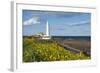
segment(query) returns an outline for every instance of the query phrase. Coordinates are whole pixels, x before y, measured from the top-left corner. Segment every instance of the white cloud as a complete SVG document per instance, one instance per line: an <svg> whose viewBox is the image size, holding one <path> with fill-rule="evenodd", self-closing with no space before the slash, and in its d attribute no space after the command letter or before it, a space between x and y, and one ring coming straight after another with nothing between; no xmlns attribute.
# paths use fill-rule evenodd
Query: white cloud
<svg viewBox="0 0 100 73"><path fill-rule="evenodd" d="M22 24L26 25L39 24L40 23L39 20L40 18L35 16L31 18L23 22L25 23Z"/></svg>
<svg viewBox="0 0 100 73"><path fill-rule="evenodd" d="M90 24L90 22L88 21L82 21L80 22L68 24L71 26L75 26L79 25Z"/></svg>

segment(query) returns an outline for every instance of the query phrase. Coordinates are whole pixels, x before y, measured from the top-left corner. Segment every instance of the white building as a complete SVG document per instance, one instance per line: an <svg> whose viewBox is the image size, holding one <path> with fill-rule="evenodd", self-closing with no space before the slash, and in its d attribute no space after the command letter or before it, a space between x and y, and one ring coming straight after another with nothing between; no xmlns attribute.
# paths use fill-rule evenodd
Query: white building
<svg viewBox="0 0 100 73"><path fill-rule="evenodd" d="M46 27L46 34L42 36L42 39L51 39L50 35L50 31L48 22L47 20Z"/></svg>

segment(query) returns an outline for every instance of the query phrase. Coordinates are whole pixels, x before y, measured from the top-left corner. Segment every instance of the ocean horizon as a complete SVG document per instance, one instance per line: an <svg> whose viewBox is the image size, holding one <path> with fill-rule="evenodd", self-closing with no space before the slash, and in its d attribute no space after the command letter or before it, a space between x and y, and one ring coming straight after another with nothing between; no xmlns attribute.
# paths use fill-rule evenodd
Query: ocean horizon
<svg viewBox="0 0 100 73"><path fill-rule="evenodd" d="M65 39L72 40L91 40L91 36L51 36L53 40L54 39L58 39L67 40ZM30 37L35 35L29 35L31 36L27 35L29 36L22 36L25 37Z"/></svg>

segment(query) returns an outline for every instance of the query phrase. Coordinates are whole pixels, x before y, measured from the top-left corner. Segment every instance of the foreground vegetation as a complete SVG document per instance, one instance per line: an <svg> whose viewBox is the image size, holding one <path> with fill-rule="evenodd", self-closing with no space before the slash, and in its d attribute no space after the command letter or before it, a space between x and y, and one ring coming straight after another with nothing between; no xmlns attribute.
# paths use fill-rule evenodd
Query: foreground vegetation
<svg viewBox="0 0 100 73"><path fill-rule="evenodd" d="M91 58L87 56L81 52L77 54L74 53L70 51L66 50L62 47L57 44L57 42L50 40L42 40L34 38L29 38L25 37L24 39L23 37L23 62L33 62L48 61L59 61L63 60L61 61L70 60L78 60L82 59L80 60L85 59L89 59Z"/></svg>

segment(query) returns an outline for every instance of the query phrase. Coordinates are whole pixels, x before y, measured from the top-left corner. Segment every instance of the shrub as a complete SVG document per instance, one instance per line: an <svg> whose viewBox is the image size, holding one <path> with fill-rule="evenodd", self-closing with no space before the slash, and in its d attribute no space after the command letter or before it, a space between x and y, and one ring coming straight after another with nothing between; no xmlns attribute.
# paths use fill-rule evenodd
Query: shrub
<svg viewBox="0 0 100 73"><path fill-rule="evenodd" d="M23 38L23 62L33 62L48 61L59 61L64 60L62 61L69 60L74 60L85 59L89 59L91 58L86 56L81 52L77 54L74 53L68 50L65 50L63 47L59 46L60 45L56 42L51 40L42 40L31 38Z"/></svg>

